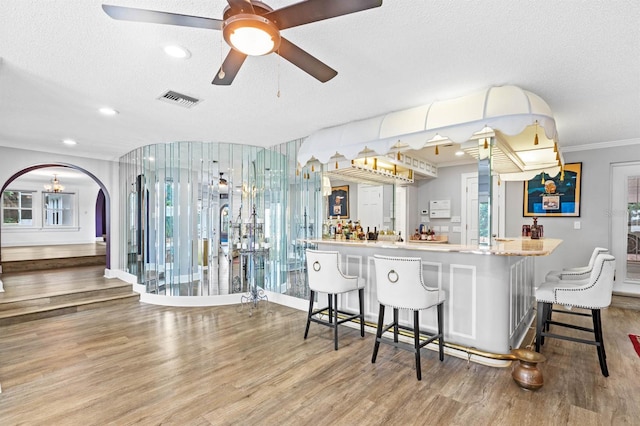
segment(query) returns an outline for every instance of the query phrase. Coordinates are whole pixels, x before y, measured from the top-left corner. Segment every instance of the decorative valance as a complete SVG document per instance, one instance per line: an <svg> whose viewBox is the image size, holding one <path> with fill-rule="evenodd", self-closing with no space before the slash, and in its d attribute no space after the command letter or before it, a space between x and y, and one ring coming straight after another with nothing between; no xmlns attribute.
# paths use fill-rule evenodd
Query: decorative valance
<svg viewBox="0 0 640 426"><path fill-rule="evenodd" d="M557 166L560 158L557 148L557 130L551 109L539 96L515 86L490 87L477 93L450 100L438 101L433 103L320 130L312 134L303 142L298 153L298 160L301 166L314 159L324 164L338 157L353 159L361 155L385 155L391 152L408 149L418 150L427 147L453 142L464 144L463 148L471 155L478 151L477 144L474 150L467 142L489 135L496 138L498 150L511 164L500 172L509 173L524 172Z"/></svg>

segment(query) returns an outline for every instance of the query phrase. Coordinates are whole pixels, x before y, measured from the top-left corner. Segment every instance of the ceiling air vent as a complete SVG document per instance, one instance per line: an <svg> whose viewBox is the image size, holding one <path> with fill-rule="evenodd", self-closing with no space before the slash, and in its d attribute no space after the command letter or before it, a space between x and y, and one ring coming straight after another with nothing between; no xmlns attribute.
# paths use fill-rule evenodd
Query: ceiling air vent
<svg viewBox="0 0 640 426"><path fill-rule="evenodd" d="M167 102L172 104L181 106L186 108L190 108L194 106L200 102L200 100L184 94L169 90L158 98L159 100Z"/></svg>

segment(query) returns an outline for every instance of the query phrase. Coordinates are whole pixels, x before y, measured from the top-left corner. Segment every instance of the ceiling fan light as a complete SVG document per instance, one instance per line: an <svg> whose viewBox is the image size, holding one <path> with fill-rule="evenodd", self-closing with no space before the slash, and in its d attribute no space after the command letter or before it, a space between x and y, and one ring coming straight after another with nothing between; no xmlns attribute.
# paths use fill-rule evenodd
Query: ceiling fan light
<svg viewBox="0 0 640 426"><path fill-rule="evenodd" d="M233 16L225 21L223 31L223 35L227 43L236 50L246 55L255 56L261 56L275 51L280 45L280 38L279 29L272 22L265 18L254 15L246 14L239 14Z"/></svg>
<svg viewBox="0 0 640 426"><path fill-rule="evenodd" d="M254 56L258 56L266 54L272 51L274 47L274 42L271 35L259 28L247 27L239 28L230 34L230 41L233 47L245 54Z"/></svg>

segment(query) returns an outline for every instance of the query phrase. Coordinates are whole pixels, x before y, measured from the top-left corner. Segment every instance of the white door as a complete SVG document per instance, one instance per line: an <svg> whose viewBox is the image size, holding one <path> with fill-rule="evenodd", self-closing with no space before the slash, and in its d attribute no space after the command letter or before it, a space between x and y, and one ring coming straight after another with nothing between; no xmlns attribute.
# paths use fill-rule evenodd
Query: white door
<svg viewBox="0 0 640 426"><path fill-rule="evenodd" d="M461 221L461 243L468 245L478 245L478 180L477 173L466 173L461 175L462 188L461 189L462 197L461 204L462 208ZM505 220L504 216L505 208L505 192L504 185L498 185L498 179L494 177L492 180L492 203L491 205L492 235L498 237L504 237L505 227Z"/></svg>
<svg viewBox="0 0 640 426"><path fill-rule="evenodd" d="M613 164L611 168L612 183L611 192L611 227L609 247L610 251L616 258L616 281L614 285L614 290L633 294L640 294L640 258L638 252L637 245L640 238L640 189L638 185L640 181L640 162Z"/></svg>
<svg viewBox="0 0 640 426"><path fill-rule="evenodd" d="M360 220L361 224L365 231L368 226L372 232L376 227L379 231L381 229L383 221L383 207L382 203L383 199L383 190L382 186L375 186L360 184L358 188L357 216L352 216L351 220Z"/></svg>
<svg viewBox="0 0 640 426"><path fill-rule="evenodd" d="M466 173L461 175L462 186L461 243L467 245L478 245L478 180L477 173Z"/></svg>

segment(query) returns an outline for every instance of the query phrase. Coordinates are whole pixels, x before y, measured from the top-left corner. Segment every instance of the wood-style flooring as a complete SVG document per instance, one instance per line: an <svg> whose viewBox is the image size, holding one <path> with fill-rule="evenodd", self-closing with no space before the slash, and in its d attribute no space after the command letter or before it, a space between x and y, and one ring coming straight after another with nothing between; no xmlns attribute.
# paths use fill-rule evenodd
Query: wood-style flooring
<svg viewBox="0 0 640 426"><path fill-rule="evenodd" d="M640 362L626 334L640 334L640 311L610 307L602 315L610 377L602 377L594 347L549 338L542 349L548 360L542 367L546 385L536 393L522 390L513 382L508 368L487 367L449 356L439 363L436 352L423 351L423 381L416 381L413 354L383 344L375 364L370 364L374 338L372 333L360 338L358 329L340 328L340 350L333 351L332 330L312 323L308 340L303 339L306 313L272 303L249 314L235 306L184 308L163 307L139 303L112 306L0 327L0 425L319 425L405 425L409 424L500 425L615 425L640 423Z"/></svg>

